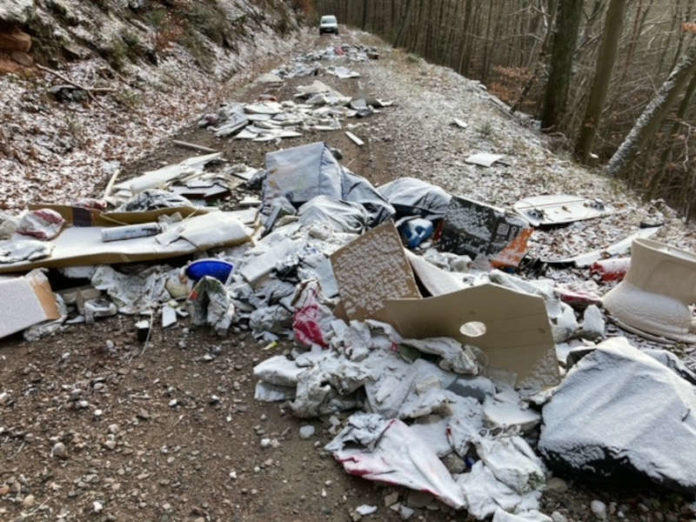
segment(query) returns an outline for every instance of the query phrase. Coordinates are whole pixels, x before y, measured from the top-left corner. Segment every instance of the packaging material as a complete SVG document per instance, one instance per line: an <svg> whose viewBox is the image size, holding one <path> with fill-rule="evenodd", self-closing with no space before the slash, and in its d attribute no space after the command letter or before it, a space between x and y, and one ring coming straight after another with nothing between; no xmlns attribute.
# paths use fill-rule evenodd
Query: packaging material
<svg viewBox="0 0 696 522"><path fill-rule="evenodd" d="M153 236L159 234L162 230L162 226L158 223L148 223L146 224L128 225L124 226L107 228L102 229L101 233L102 241L106 242L132 239L136 238Z"/></svg>
<svg viewBox="0 0 696 522"><path fill-rule="evenodd" d="M538 447L549 465L556 470L595 481L615 482L623 487L647 482L691 492L696 488L696 442L696 396L693 385L674 370L633 346L624 338L613 338L602 343L574 366L543 410L543 425Z"/></svg>
<svg viewBox="0 0 696 522"><path fill-rule="evenodd" d="M409 177L401 177L377 188L378 192L395 208L397 218L408 216L419 216L431 219L443 218L447 212L451 197L446 191L439 187L418 179Z"/></svg>
<svg viewBox="0 0 696 522"><path fill-rule="evenodd" d="M630 257L617 257L615 258L601 259L592 264L590 268L590 273L593 275L598 276L601 281L609 282L610 281L620 281L623 279L630 267Z"/></svg>
<svg viewBox="0 0 696 522"><path fill-rule="evenodd" d="M343 200L359 204L367 211L369 217L368 224L373 227L378 225L392 217L396 212L393 206L363 177L355 174L342 167L341 187Z"/></svg>
<svg viewBox="0 0 696 522"><path fill-rule="evenodd" d="M528 222L519 215L466 198L454 197L450 202L443 224L439 244L439 249L460 254L465 254L473 258L480 256L487 258L494 267L517 267L527 251L527 242L533 231Z"/></svg>
<svg viewBox="0 0 696 522"><path fill-rule="evenodd" d="M192 315L192 321L196 326L210 325L218 335L224 335L227 331L231 323L235 313L235 308L227 291L223 284L218 279L208 276L204 276L194 287L188 299Z"/></svg>
<svg viewBox="0 0 696 522"><path fill-rule="evenodd" d="M537 389L557 385L560 380L551 328L543 298L530 294L505 288L494 284L486 284L435 297L420 299L386 300L385 315L403 337L421 339L431 337L451 337L463 344L475 346L483 350L488 360L488 371L501 370L515 374L517 387Z"/></svg>
<svg viewBox="0 0 696 522"><path fill-rule="evenodd" d="M170 295L165 286L167 280L172 270L167 267L151 267L136 274L127 274L119 272L110 266L102 265L97 268L91 279L92 286L98 290L105 291L121 313L132 314L143 312L149 312L154 308L170 299Z"/></svg>
<svg viewBox="0 0 696 522"><path fill-rule="evenodd" d="M289 148L266 154L266 168L268 175L264 184L264 200L268 201L279 196L284 196L294 204L302 204L319 195L323 195L335 200L342 199L341 172L341 167L327 146L321 142Z"/></svg>
<svg viewBox="0 0 696 522"><path fill-rule="evenodd" d="M415 490L429 492L446 504L456 509L464 507L465 503L462 492L438 457L427 444L413 434L408 426L399 420L386 420L375 414L365 414L359 413L351 416L347 427L333 440L326 447L343 466L348 473L388 484L405 486Z"/></svg>
<svg viewBox="0 0 696 522"><path fill-rule="evenodd" d="M41 271L35 270L22 277L4 278L0 279L0 339L38 323L60 319L61 315L56 302L56 298L46 277Z"/></svg>
<svg viewBox="0 0 696 522"><path fill-rule="evenodd" d="M299 221L304 225L309 225L315 222L323 222L330 223L334 230L341 232L345 232L359 234L365 231L368 227L369 217L364 207L356 203L352 203L347 201L336 200L326 196L316 196L301 206L298 211Z"/></svg>
<svg viewBox="0 0 696 522"><path fill-rule="evenodd" d="M102 227L72 227L67 229L51 242L47 242L48 247L53 249L50 257L45 257L45 252L39 252L43 257L39 260L18 260L5 264L0 264L0 273L23 271L38 267L59 267L118 263L162 259L180 256L217 247L232 246L249 241L251 231L228 212L212 212L185 220L157 236L105 243L101 239ZM6 244L0 243L0 261ZM12 240L7 247L13 248L18 246Z"/></svg>
<svg viewBox="0 0 696 522"><path fill-rule="evenodd" d="M222 157L221 153L215 153L206 155L193 157L188 158L177 164L170 165L153 171L146 172L142 175L122 182L114 186L115 191L120 191L134 195L149 189L157 188L185 175L203 172L206 166L210 163L216 161L220 161Z"/></svg>
<svg viewBox="0 0 696 522"><path fill-rule="evenodd" d="M42 241L36 240L17 239L17 236L10 240L4 240L0 241L0 271L1 273L3 264L29 263L49 257L54 249L54 244Z"/></svg>
<svg viewBox="0 0 696 522"><path fill-rule="evenodd" d="M166 208L187 207L193 207L192 203L186 198L182 196L169 191L154 189L148 189L137 193L116 209L117 212L144 212Z"/></svg>
<svg viewBox="0 0 696 522"><path fill-rule="evenodd" d="M531 225L536 227L545 226L556 226L584 220L593 219L610 215L614 213L613 209L607 206L599 199L591 199L569 195L544 195L521 199L513 205L514 210L527 219Z"/></svg>
<svg viewBox="0 0 696 522"><path fill-rule="evenodd" d="M331 261L345 313L349 319L380 318L386 299L415 298L421 297L410 266L403 249L399 235L393 223L387 222L369 231L331 255Z"/></svg>
<svg viewBox="0 0 696 522"><path fill-rule="evenodd" d="M52 239L58 235L65 224L65 221L60 214L50 209L45 208L43 209L29 211L22 215L16 229L16 233L21 235L34 237L40 240L48 240Z"/></svg>
<svg viewBox="0 0 696 522"><path fill-rule="evenodd" d="M15 232L17 228L19 220L14 216L0 211L0 240L9 239Z"/></svg>
<svg viewBox="0 0 696 522"><path fill-rule="evenodd" d="M293 328L295 340L300 344L311 347L316 345L324 348L328 346L327 332L331 329L331 323L334 319L332 312L322 301L322 294L318 282L310 279L299 290L298 295L293 304L295 311L293 317Z"/></svg>

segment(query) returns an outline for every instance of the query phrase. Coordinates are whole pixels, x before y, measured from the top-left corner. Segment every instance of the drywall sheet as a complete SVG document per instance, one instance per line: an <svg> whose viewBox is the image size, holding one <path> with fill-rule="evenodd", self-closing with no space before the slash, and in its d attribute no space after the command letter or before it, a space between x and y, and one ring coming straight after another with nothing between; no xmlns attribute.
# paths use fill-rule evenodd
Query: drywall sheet
<svg viewBox="0 0 696 522"><path fill-rule="evenodd" d="M47 320L55 320L60 317L55 298L47 278L40 272L36 271L31 273L24 277L9 278L0 280L0 338L1 338Z"/></svg>
<svg viewBox="0 0 696 522"><path fill-rule="evenodd" d="M422 299L387 300L385 304L385 315L404 338L452 337L462 343L475 346L483 350L487 356L489 370L504 370L516 374L517 386L536 389L558 384L560 380L551 328L543 299L537 296L512 290L495 284L485 284L439 296Z"/></svg>

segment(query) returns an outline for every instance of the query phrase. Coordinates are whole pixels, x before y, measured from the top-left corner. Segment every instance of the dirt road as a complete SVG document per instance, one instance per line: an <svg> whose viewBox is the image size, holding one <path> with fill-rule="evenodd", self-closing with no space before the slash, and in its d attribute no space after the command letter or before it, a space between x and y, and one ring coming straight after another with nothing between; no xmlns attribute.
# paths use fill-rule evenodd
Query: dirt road
<svg viewBox="0 0 696 522"><path fill-rule="evenodd" d="M379 507L372 520L401 520L399 515L385 506L385 497L394 492L416 510L412 520L466 520L425 495L378 485L346 475L322 448L331 438L331 419L300 422L282 407L253 401L253 365L288 348L288 344L268 349L242 331L221 338L183 322L166 331L156 328L146 350L136 338L133 317L119 316L91 326L73 326L55 336L29 344L18 337L0 341L0 520L315 521L352 521L355 508L365 503ZM605 180L593 176L552 153L538 135L505 114L477 84L396 51L384 50L378 61L348 65L362 74L360 79L342 80L328 75L320 79L346 95L367 94L397 101L397 106L357 123L352 131L368 143L359 149L342 132L306 132L302 138L281 143L283 147L323 140L343 151L343 164L377 184L408 174L438 183L445 188L497 204L507 204L532 193L565 191L602 197L627 209L621 218L605 220L598 231L582 225L574 230L576 249L583 251L624 233L628 227L658 210L644 207ZM544 500L545 513L557 512L571 520L591 520L590 500L601 499L609 506L611 520L621 510L625 520L689 520L692 515L679 495L648 497L635 492L619 493L556 481ZM191 126L182 130L177 138L222 150L228 160L262 167L265 153L280 147L276 144L220 140L194 124L201 114L190 114ZM305 78L289 80L276 90L253 84L229 91L228 100L249 101L266 92L282 100L291 98L297 85L311 83ZM165 143L123 170L132 173L190 156L191 152ZM483 170L463 163L467 154L482 150L498 150L512 159L512 165ZM668 215L663 237L683 247L693 248L695 234ZM382 45L367 35L343 31L341 37L325 36L302 45L317 48L349 40ZM565 248L563 230L554 241L538 240L538 248ZM316 427L316 434L305 440L299 437L299 427L306 424ZM469 122L467 130L450 126L453 116ZM102 191L105 180L95 183L94 196Z"/></svg>

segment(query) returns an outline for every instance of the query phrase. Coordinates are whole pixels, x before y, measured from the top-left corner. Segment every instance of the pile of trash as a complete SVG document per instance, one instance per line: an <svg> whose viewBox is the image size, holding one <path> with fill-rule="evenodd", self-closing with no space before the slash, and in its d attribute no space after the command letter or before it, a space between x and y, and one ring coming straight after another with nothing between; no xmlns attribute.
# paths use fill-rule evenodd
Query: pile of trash
<svg viewBox="0 0 696 522"><path fill-rule="evenodd" d="M552 472L598 480L655 484L688 492L696 492L696 467L690 453L696 446L696 374L670 352L653 346L696 342L693 320L696 282L696 256L647 238L656 231L649 227L605 249L561 259L528 259L528 242L535 230L611 215L614 210L597 201L563 195L528 198L509 208L498 208L414 178L401 178L377 187L344 166L323 141L267 153L264 167L228 166L219 153L199 156L111 185L104 198L65 205L35 205L20 216L0 215L0 274L27 274L0 279L0 338L21 331L31 341L78 323L121 313L132 315L139 336L145 344L156 320L166 329L185 319L222 335L249 330L262 344L290 340L293 348L256 365L256 400L286 403L299 418L329 416L335 438L325 447L347 472L368 479L428 492L448 506L497 521L551 521L539 511L541 494ZM219 130L246 122L235 131L276 138L317 118L312 98L333 116L359 110L335 93L306 88L307 103L298 105L267 100L226 108L226 117L208 123ZM595 277L590 291L578 281L562 285L541 275L550 264L557 270L582 268ZM242 190L254 192L230 212L206 205L226 194ZM76 285L54 292L49 282L55 270ZM182 267L164 264L184 256L190 260ZM607 335L620 328L631 338Z"/></svg>
<svg viewBox="0 0 696 522"><path fill-rule="evenodd" d="M199 122L199 127L208 128L218 137L230 137L260 142L302 137L302 131L333 131L342 129L341 121L347 118L363 118L378 113L381 108L392 106L394 102L377 98L368 99L361 97L353 99L316 79L312 84L298 86L294 100L278 101L275 96L264 94L254 103L227 102L221 105L217 112L204 115ZM360 74L343 66L330 66L325 68L317 64L317 60L342 57L354 61L363 61L380 57L376 50L368 50L360 46L343 45L336 47L330 47L321 52L308 53L298 58L290 65L276 69L259 77L256 83L267 84L280 84L289 78L317 75L321 73L333 75L340 79L358 78Z"/></svg>

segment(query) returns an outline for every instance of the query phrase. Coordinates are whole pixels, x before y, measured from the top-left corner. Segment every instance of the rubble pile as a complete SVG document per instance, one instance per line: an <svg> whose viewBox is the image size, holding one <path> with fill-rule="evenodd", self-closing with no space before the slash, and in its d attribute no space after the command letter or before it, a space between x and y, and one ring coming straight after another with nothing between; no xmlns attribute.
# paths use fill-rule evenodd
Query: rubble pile
<svg viewBox="0 0 696 522"><path fill-rule="evenodd" d="M292 342L291 349L260 362L254 369L256 400L283 403L299 418L332 417L334 439L324 447L349 474L428 493L446 505L480 519L550 521L539 502L551 473L572 473L596 480L639 480L690 492L696 491L696 470L689 452L696 440L693 418L695 374L667 350L654 348L689 339L694 291L680 284L696 275L696 257L647 238L655 226L597 252L577 252L565 259L529 259L529 243L538 227L559 227L612 216L614 209L599 202L566 194L526 199L511 207L494 206L417 179L404 177L377 187L345 166L324 142L268 152L264 166L228 165L220 153L199 156L113 184L102 199L28 208L21 216L0 215L0 274L29 273L0 280L0 337L20 331L31 341L80 322L93 322L118 313L131 315L144 344L157 320L165 329L186 320L222 335L249 330L260 343ZM373 115L376 105L349 99L317 80L298 93L304 102L265 100L226 105L201 121L218 135L265 142L300 135L302 130L339 130L341 118ZM304 56L262 80L266 82L320 73L350 78L350 71L312 66L320 60L369 60L378 56L376 50L340 45ZM595 280L562 285L543 275L547 266L599 273ZM224 211L208 204L241 189L257 194ZM688 315L675 331L662 307L669 305ZM56 271L76 286L53 293L49 280ZM605 258L623 256L633 247L633 257L610 269ZM624 276L607 301L601 294Z"/></svg>

